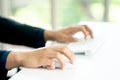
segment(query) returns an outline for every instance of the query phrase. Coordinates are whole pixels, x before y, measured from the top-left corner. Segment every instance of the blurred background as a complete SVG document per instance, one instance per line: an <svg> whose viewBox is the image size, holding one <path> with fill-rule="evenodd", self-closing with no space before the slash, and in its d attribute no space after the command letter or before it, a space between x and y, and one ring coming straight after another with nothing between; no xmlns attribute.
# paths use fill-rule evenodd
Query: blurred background
<svg viewBox="0 0 120 80"><path fill-rule="evenodd" d="M20 22L24 23L38 27L43 27L41 28L49 29L62 28L66 26L71 25L77 24L82 21L97 21L114 22L120 22L120 15L119 17L120 11L120 0L0 0L0 15L2 15L16 20Z"/></svg>

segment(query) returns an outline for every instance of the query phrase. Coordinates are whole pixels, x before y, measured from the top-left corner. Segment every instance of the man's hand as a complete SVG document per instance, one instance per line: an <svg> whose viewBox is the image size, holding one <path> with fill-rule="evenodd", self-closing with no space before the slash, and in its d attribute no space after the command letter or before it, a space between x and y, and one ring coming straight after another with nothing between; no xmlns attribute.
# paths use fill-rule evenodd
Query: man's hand
<svg viewBox="0 0 120 80"><path fill-rule="evenodd" d="M65 61L63 57L63 55L69 60L71 64L74 62L75 56L72 52L73 51L71 51L65 46L53 46L51 47L44 48L40 49L37 49L33 51L25 52L11 52L8 57L7 60L6 64L6 68L9 69L20 66L20 67L35 68L42 67L42 66L47 68L48 69L55 69L55 64L54 59L58 60L60 62L62 70L63 68L64 70L65 65Z"/></svg>
<svg viewBox="0 0 120 80"><path fill-rule="evenodd" d="M82 32L84 35L85 40L87 37L87 36L91 36L89 37L93 38L93 33L91 29L86 25L75 25L77 26L73 26L66 28L54 31L47 31L46 29L45 34L45 39L48 40L52 40L60 42L74 42L78 40L78 39L73 37L74 34L78 32Z"/></svg>

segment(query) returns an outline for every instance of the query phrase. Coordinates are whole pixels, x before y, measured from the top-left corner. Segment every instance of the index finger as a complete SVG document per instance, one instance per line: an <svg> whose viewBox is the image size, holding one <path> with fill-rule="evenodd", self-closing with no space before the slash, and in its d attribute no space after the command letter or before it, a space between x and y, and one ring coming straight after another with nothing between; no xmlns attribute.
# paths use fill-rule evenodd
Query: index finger
<svg viewBox="0 0 120 80"><path fill-rule="evenodd" d="M92 39L93 37L93 31L86 25L84 25L89 34Z"/></svg>
<svg viewBox="0 0 120 80"><path fill-rule="evenodd" d="M74 53L67 47L65 46L57 46L54 50L61 53L62 54L67 57L72 64L74 63L75 57Z"/></svg>

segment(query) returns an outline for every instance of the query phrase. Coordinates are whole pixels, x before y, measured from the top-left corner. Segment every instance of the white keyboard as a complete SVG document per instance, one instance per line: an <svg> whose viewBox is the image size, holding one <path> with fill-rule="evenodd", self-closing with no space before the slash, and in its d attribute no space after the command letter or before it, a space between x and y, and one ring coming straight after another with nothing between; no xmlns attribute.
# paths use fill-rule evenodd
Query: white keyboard
<svg viewBox="0 0 120 80"><path fill-rule="evenodd" d="M94 53L101 47L105 40L103 36L95 36L97 37L93 37L95 38L93 39L90 38L86 40L85 39L79 40L81 41L71 43L67 45L75 54L81 54L86 55L84 54Z"/></svg>

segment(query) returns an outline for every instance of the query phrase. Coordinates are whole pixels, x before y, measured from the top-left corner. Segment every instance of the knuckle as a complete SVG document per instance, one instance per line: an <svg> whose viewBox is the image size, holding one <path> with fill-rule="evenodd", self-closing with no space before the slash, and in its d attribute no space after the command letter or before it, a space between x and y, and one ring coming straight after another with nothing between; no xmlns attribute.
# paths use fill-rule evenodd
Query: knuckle
<svg viewBox="0 0 120 80"><path fill-rule="evenodd" d="M82 28L84 31L86 29L84 25Z"/></svg>
<svg viewBox="0 0 120 80"><path fill-rule="evenodd" d="M88 26L84 24L81 26L86 27Z"/></svg>
<svg viewBox="0 0 120 80"><path fill-rule="evenodd" d="M67 46L62 46L61 51L63 51L63 52L67 50L68 49Z"/></svg>
<svg viewBox="0 0 120 80"><path fill-rule="evenodd" d="M58 57L60 56L60 53L58 52L56 52L55 56Z"/></svg>
<svg viewBox="0 0 120 80"><path fill-rule="evenodd" d="M81 29L86 30L87 26L88 25L81 25Z"/></svg>

